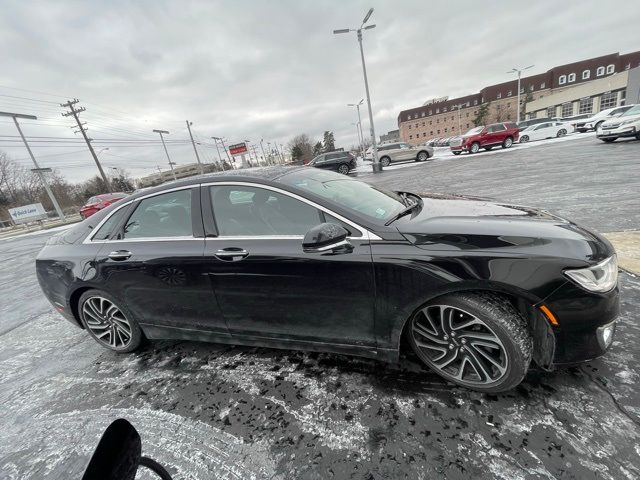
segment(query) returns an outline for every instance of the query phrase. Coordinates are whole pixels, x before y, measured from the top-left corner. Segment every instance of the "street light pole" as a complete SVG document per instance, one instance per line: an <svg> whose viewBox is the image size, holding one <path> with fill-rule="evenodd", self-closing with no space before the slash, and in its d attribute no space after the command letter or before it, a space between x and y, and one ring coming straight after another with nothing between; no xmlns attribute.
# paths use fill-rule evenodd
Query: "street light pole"
<svg viewBox="0 0 640 480"><path fill-rule="evenodd" d="M263 139L260 140L260 145L262 153L262 157L264 161L268 164L270 164L269 163L266 158L263 145Z"/></svg>
<svg viewBox="0 0 640 480"><path fill-rule="evenodd" d="M360 49L363 73L370 125L370 132L372 145L373 161L372 169L374 173L382 172L382 167L378 155L375 130L374 126L370 95L364 55L362 41L362 30L365 30L375 28L376 25L365 25L371 16L374 10L372 7L366 15L362 22L360 28L354 29L345 29L333 30L334 34L350 33L348 32L356 31Z"/></svg>
<svg viewBox="0 0 640 480"><path fill-rule="evenodd" d="M168 161L174 180L178 180L177 179L175 172L173 168L173 164L175 164L171 161L163 136L163 134L169 134L169 132L167 131L154 129L153 132L158 133L160 136Z"/></svg>
<svg viewBox="0 0 640 480"><path fill-rule="evenodd" d="M520 103L521 81L521 76L522 72L535 66L531 65L521 69L514 68L506 73L517 73L518 78L517 79L517 118L516 123L520 123L520 107L521 109Z"/></svg>
<svg viewBox="0 0 640 480"><path fill-rule="evenodd" d="M20 118L31 120L37 120L37 116L19 114L4 112L0 112L0 116L7 116L12 118L23 142L32 160L35 167L35 171L40 178L45 190L51 201L54 208L60 219L65 220L65 216L53 193L48 184L45 176L42 170L39 166L22 131L17 119Z"/></svg>
<svg viewBox="0 0 640 480"><path fill-rule="evenodd" d="M357 110L358 118L358 126L361 151L363 160L364 160L365 153L364 142L364 136L362 130L362 125L360 112L359 108L360 106L364 101L364 99L362 99L356 104L348 104L348 106L355 106Z"/></svg>
<svg viewBox="0 0 640 480"><path fill-rule="evenodd" d="M190 137L196 157L199 169L201 175L204 174L203 166L202 165L193 137L190 126L192 125L192 122L186 120L186 123Z"/></svg>

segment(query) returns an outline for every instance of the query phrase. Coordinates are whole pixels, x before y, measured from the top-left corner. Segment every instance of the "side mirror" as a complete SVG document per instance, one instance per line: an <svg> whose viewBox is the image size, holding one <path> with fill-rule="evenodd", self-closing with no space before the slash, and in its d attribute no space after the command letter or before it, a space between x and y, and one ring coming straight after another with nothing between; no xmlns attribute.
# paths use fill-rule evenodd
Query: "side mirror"
<svg viewBox="0 0 640 480"><path fill-rule="evenodd" d="M305 234L302 245L304 253L318 253L334 251L346 248L352 248L350 244L346 239L349 234L346 229L339 225L331 223L323 223L312 228Z"/></svg>
<svg viewBox="0 0 640 480"><path fill-rule="evenodd" d="M169 474L160 464L149 458L143 457L141 453L142 449L141 438L134 426L125 419L117 419L109 425L103 434L97 446L83 475L82 480L134 480L140 464L151 470L164 480L172 480Z"/></svg>

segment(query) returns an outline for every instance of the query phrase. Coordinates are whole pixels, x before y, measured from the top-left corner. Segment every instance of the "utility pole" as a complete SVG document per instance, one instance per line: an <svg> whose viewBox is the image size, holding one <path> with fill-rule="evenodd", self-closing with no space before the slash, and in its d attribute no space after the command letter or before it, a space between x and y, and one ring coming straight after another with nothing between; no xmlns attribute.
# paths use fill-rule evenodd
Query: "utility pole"
<svg viewBox="0 0 640 480"><path fill-rule="evenodd" d="M260 145L262 153L263 158L266 163L269 164L270 164L266 157L263 146L263 139L260 140Z"/></svg>
<svg viewBox="0 0 640 480"><path fill-rule="evenodd" d="M186 120L186 122L190 137L194 150L198 164L201 176L203 174L204 174L203 166L202 165L193 137L190 126L191 126L192 122Z"/></svg>
<svg viewBox="0 0 640 480"><path fill-rule="evenodd" d="M225 152L230 164L231 168L233 168L233 163L230 155L225 145L224 140L222 137L210 137L215 140L219 140L221 142L224 152Z"/></svg>
<svg viewBox="0 0 640 480"><path fill-rule="evenodd" d="M219 151L217 137L210 137L215 140L214 141L215 146L219 160L223 172L225 170L224 166L224 162L222 159Z"/></svg>
<svg viewBox="0 0 640 480"><path fill-rule="evenodd" d="M60 219L65 220L64 214L48 184L42 169L39 166L22 131L17 119L20 118L31 120L37 120L37 116L18 114L14 113L0 112L0 116L7 116L12 118L23 142L33 162L35 167L34 171L39 177Z"/></svg>
<svg viewBox="0 0 640 480"><path fill-rule="evenodd" d="M168 162L175 182L177 179L175 172L173 168L174 163L171 160L164 140L163 135L164 134L169 134L169 132L167 131L154 129L153 132L159 134L168 160Z"/></svg>
<svg viewBox="0 0 640 480"><path fill-rule="evenodd" d="M256 159L256 163L260 166L260 162L258 158L258 156L256 150L256 146L254 145L252 145L251 148L253 150L254 158Z"/></svg>
<svg viewBox="0 0 640 480"><path fill-rule="evenodd" d="M98 168L100 174L104 182L108 192L111 193L112 191L110 183L91 144L91 140L88 138L84 124L80 122L79 114L87 109L83 107L77 108L73 107L79 102L78 98L73 100L70 100L66 103L60 105L61 107L70 109L69 112L62 113L63 117L73 116L84 139L89 149Z"/></svg>
<svg viewBox="0 0 640 480"><path fill-rule="evenodd" d="M362 153L362 157L364 161L365 152L364 143L364 136L362 130L362 125L360 112L359 107L361 106L365 99L361 99L358 103L351 104L347 104L347 106L355 106L357 110L358 120L357 128L359 133L359 140Z"/></svg>

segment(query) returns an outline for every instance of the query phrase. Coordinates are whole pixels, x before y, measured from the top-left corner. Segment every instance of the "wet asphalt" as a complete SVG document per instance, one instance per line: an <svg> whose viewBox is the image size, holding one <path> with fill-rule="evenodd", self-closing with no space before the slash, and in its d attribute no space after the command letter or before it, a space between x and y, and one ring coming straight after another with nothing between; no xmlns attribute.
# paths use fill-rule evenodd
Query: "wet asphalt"
<svg viewBox="0 0 640 480"><path fill-rule="evenodd" d="M103 429L116 417L128 418L142 434L144 453L165 464L177 479L381 479L480 478L519 479L540 478L609 479L640 478L640 328L639 324L640 279L625 273L621 274L622 310L614 343L607 355L588 364L550 373L531 371L516 390L502 395L486 395L451 386L421 367L408 355L398 367L346 356L186 342L155 342L135 354L119 355L103 350L83 332L59 317L40 293L33 267L34 256L50 234L45 233L0 242L0 454L0 479L79 478ZM547 208L605 232L640 227L638 160L640 142L615 143L610 151L589 138L570 143L438 161L392 170L379 175L358 175L364 180L407 190L474 194Z"/></svg>

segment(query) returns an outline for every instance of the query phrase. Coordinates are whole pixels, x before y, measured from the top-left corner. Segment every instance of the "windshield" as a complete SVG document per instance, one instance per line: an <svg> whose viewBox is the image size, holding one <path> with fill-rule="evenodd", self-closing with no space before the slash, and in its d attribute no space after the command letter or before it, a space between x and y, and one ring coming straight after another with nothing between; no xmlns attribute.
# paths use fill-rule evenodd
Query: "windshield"
<svg viewBox="0 0 640 480"><path fill-rule="evenodd" d="M295 171L280 178L280 182L317 195L333 202L346 209L376 220L387 220L398 212L406 207L401 197L393 192L381 189L363 182L346 178L342 175L336 173L313 169Z"/></svg>
<svg viewBox="0 0 640 480"><path fill-rule="evenodd" d="M480 126L473 128L464 134L467 135L472 135L480 133L484 127L483 126Z"/></svg>
<svg viewBox="0 0 640 480"><path fill-rule="evenodd" d="M621 115L622 116L640 115L640 105L636 105Z"/></svg>

